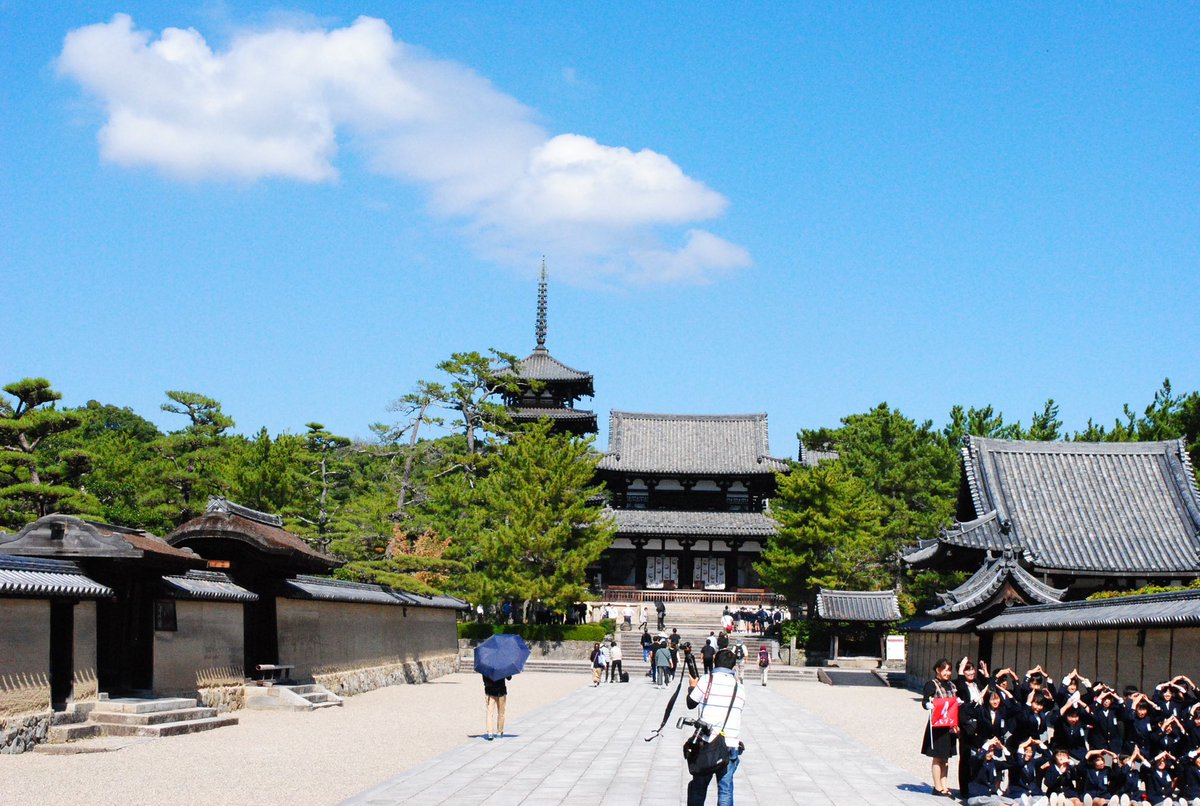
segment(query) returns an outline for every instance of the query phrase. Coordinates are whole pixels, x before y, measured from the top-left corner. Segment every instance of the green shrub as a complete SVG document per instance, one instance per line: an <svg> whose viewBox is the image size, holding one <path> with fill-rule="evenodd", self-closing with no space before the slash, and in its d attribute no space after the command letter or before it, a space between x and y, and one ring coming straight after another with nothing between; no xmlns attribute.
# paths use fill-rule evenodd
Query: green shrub
<svg viewBox="0 0 1200 806"><path fill-rule="evenodd" d="M457 625L458 637L477 640L484 639L493 634L513 634L522 636L526 641L585 641L598 642L604 640L609 631L601 624L568 625L556 624L543 625L535 624L496 625L471 622L462 622Z"/></svg>
<svg viewBox="0 0 1200 806"><path fill-rule="evenodd" d="M1132 596L1184 591L1200 589L1200 578L1182 586L1170 586L1150 585L1130 590L1119 590L1099 591L1088 596L1086 600L1097 600Z"/></svg>

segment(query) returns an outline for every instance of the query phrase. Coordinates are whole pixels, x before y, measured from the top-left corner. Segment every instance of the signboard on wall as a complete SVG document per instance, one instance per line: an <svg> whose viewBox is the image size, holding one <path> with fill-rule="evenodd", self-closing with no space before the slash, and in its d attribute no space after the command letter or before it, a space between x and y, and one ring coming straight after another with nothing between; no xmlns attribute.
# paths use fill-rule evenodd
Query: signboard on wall
<svg viewBox="0 0 1200 806"><path fill-rule="evenodd" d="M892 634L886 637L885 650L885 657L886 661L891 661L904 662L906 658L905 643L905 635Z"/></svg>

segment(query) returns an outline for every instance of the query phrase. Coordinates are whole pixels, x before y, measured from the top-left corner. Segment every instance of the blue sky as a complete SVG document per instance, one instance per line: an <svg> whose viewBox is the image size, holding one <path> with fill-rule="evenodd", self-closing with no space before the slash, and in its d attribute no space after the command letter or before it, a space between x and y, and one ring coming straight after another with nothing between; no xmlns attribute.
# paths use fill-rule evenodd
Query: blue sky
<svg viewBox="0 0 1200 806"><path fill-rule="evenodd" d="M168 428L177 424L157 410L166 389L196 390L217 398L242 430L300 431L312 419L351 436L390 416L385 407L453 351L495 347L523 355L532 347L537 265L544 253L551 274L549 348L560 360L596 374L596 411L769 412L776 455L794 454L793 433L887 401L911 416L943 423L951 404L992 405L1023 422L1051 396L1071 429L1145 405L1165 376L1180 390L1200 389L1195 291L1200 242L1200 18L1194 5L929 5L692 5L373 3L0 4L0 287L9 334L0 377L48 376L73 405L91 398L130 407Z"/></svg>

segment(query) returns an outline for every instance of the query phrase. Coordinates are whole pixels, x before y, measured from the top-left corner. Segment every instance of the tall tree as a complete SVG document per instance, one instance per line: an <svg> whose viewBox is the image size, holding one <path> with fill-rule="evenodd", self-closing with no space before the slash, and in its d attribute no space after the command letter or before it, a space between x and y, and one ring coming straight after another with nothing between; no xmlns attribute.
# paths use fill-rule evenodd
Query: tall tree
<svg viewBox="0 0 1200 806"><path fill-rule="evenodd" d="M980 408L965 409L960 405L954 405L950 412L950 419L942 432L951 447L956 448L960 446L966 436L973 436L1002 439L1013 439L1018 437L1019 425L1005 424L1003 414L996 411L990 404Z"/></svg>
<svg viewBox="0 0 1200 806"><path fill-rule="evenodd" d="M610 544L616 527L603 515L600 502L601 487L593 482L598 457L591 449L591 440L551 434L551 423L544 421L517 433L510 443L500 446L488 475L474 487L474 506L467 517L455 520L441 535L450 537L452 552L472 568L464 581L470 600L487 606L505 599L539 601L559 612L584 597L587 587L587 569Z"/></svg>
<svg viewBox="0 0 1200 806"><path fill-rule="evenodd" d="M312 539L322 548L327 547L334 537L346 531L338 517L346 502L351 471L346 457L351 439L330 433L322 423L310 422L306 426L303 460L305 475L303 500L297 503L294 514L306 527Z"/></svg>
<svg viewBox="0 0 1200 806"><path fill-rule="evenodd" d="M1035 412L1032 416L1029 428L1020 430L1020 439L1039 441L1056 441L1062 438L1062 422L1059 418L1059 408L1053 399L1048 399L1045 403L1041 412Z"/></svg>
<svg viewBox="0 0 1200 806"><path fill-rule="evenodd" d="M15 402L0 397L0 517L7 526L20 526L29 520L55 512L83 512L93 510L98 503L79 489L79 483L90 467L91 457L86 451L70 448L52 452L47 449L53 437L79 427L82 421L76 413L58 410L54 404L62 397L45 378L25 378L2 388Z"/></svg>
<svg viewBox="0 0 1200 806"><path fill-rule="evenodd" d="M883 551L886 556L879 559L891 563L895 585L899 586L903 571L900 556L902 547L936 535L938 528L950 521L958 485L958 463L955 447L928 421L919 424L884 403L868 412L844 417L840 428L825 437L839 453L839 463L880 497L885 509ZM800 437L809 445L810 432L803 432ZM820 437L819 432L811 437L814 441Z"/></svg>
<svg viewBox="0 0 1200 806"><path fill-rule="evenodd" d="M458 352L436 366L450 378L441 388L443 395L441 402L443 406L456 412L461 419L462 432L466 439L467 456L478 454L481 435L506 433L511 422L504 404L496 399L504 391L517 391L518 385L514 372L516 365L516 356L490 348L488 356L475 352Z"/></svg>
<svg viewBox="0 0 1200 806"><path fill-rule="evenodd" d="M234 421L222 412L220 404L215 400L198 393L183 391L167 391L169 402L161 405L163 411L183 415L189 420L186 426L159 439L153 447L158 458L152 471L154 485L147 493L147 502L156 509L161 517L172 525L179 525L202 511L208 496L226 491L229 485L220 466L227 457L225 432L234 426Z"/></svg>
<svg viewBox="0 0 1200 806"><path fill-rule="evenodd" d="M768 541L755 568L763 582L794 605L803 605L810 618L815 611L816 595L820 588L878 589L892 584L883 520L886 513L883 503L864 481L853 476L841 462L825 462L815 467L793 466L790 473L777 475L777 488L770 512L779 525L779 532Z"/></svg>

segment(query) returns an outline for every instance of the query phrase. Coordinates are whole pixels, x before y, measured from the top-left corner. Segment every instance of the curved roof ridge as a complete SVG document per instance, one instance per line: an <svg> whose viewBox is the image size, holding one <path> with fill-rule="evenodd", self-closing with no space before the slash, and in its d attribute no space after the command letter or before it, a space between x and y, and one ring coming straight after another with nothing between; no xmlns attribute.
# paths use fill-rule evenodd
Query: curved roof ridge
<svg viewBox="0 0 1200 806"><path fill-rule="evenodd" d="M729 421L744 420L766 420L768 416L766 412L761 412L737 414L691 414L640 412L622 411L613 409L610 417L617 418L667 420Z"/></svg>

